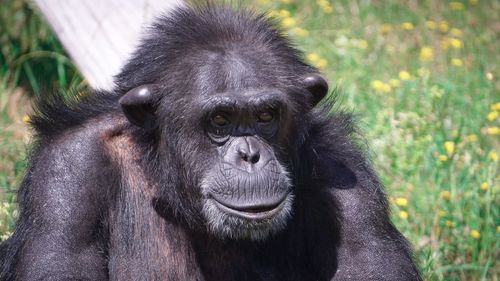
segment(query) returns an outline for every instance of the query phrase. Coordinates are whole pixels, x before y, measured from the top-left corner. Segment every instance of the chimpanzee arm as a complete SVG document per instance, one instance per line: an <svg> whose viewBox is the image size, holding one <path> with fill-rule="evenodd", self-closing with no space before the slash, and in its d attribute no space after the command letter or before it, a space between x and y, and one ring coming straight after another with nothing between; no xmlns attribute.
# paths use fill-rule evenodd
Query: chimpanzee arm
<svg viewBox="0 0 500 281"><path fill-rule="evenodd" d="M390 222L387 201L381 183L366 157L352 141L351 121L349 115L339 115L321 121L317 127L313 126L311 131L313 163L317 163L314 172L320 181L320 185L325 186L332 197L339 226L338 233L339 239L336 252L337 256L337 270L332 280L421 280L413 262L410 248L406 240L394 227Z"/></svg>
<svg viewBox="0 0 500 281"><path fill-rule="evenodd" d="M2 280L107 280L107 274L104 259L105 245L101 245L98 241L103 241L102 235L106 235L102 228L101 219L106 213L105 197L110 185L105 178L110 178L108 166L99 146L99 141L91 129L79 129L79 131L65 133L55 138L42 140L31 158L27 174L19 192L20 217L13 236L7 241L4 271L0 276Z"/></svg>
<svg viewBox="0 0 500 281"><path fill-rule="evenodd" d="M361 165L355 171L356 181L353 186L333 187L330 191L333 197L340 216L340 242L337 250L338 258L338 269L333 280L421 280L412 261L410 248L405 239L393 226L389 219L386 200L381 186L376 177L368 167Z"/></svg>

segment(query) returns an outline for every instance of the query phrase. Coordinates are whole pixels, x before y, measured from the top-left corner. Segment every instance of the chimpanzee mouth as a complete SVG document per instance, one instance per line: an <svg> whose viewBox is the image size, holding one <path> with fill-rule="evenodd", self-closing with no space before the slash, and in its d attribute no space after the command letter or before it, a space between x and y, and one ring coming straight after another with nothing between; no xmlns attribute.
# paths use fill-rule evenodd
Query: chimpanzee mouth
<svg viewBox="0 0 500 281"><path fill-rule="evenodd" d="M242 218L252 220L263 220L271 218L281 211L285 204L287 198L289 197L290 193L287 194L275 202L269 203L265 203L250 205L242 206L220 201L212 196L212 198L218 208L222 211L229 214Z"/></svg>

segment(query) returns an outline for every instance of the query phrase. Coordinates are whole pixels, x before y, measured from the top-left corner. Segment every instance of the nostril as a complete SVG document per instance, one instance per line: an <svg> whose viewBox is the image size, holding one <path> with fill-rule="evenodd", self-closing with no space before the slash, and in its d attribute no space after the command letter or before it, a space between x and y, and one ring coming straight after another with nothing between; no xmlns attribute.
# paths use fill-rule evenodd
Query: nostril
<svg viewBox="0 0 500 281"><path fill-rule="evenodd" d="M243 161L248 162L249 158L248 153L243 149L239 149L238 152L239 155Z"/></svg>
<svg viewBox="0 0 500 281"><path fill-rule="evenodd" d="M250 159L250 160L252 164L256 164L259 160L260 159L260 155L259 153L255 153Z"/></svg>

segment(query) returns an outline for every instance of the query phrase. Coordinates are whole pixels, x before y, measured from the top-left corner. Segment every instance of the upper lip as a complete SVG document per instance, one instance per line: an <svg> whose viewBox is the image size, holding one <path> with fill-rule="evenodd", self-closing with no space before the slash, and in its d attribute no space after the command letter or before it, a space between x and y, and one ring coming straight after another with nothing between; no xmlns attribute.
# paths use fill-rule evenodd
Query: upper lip
<svg viewBox="0 0 500 281"><path fill-rule="evenodd" d="M212 197L216 205L221 209L229 213L239 217L247 219L260 220L267 219L272 217L282 209L288 195L288 193L281 198L275 202L258 204L250 205L236 205L228 202L224 202L213 197Z"/></svg>
<svg viewBox="0 0 500 281"><path fill-rule="evenodd" d="M236 169L236 170L248 173L252 173L256 172L254 165L248 165L246 170L238 166L228 162L224 161L220 163L224 166L228 166L232 169ZM269 160L261 166L259 167L257 171L260 171L264 169L271 163L277 160L273 159L271 159Z"/></svg>

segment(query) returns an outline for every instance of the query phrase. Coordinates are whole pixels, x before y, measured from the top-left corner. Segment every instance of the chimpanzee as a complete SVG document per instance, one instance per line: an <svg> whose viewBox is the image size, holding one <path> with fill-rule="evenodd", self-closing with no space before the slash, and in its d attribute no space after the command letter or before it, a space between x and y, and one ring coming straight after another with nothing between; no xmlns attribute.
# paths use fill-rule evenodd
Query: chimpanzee
<svg viewBox="0 0 500 281"><path fill-rule="evenodd" d="M83 97L69 101L57 95L49 96L38 102L37 111L32 120L36 135L26 174L18 195L20 214L14 233L0 248L2 260L1 280L420 280L407 242L389 221L387 201L380 183L360 147L351 115L346 113L332 113L333 98L326 98L328 85L317 69L304 62L301 54L266 15L219 5L184 6L158 19L116 80L114 91L95 91Z"/></svg>

